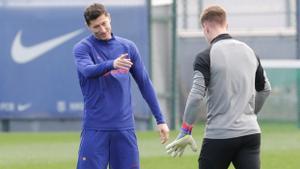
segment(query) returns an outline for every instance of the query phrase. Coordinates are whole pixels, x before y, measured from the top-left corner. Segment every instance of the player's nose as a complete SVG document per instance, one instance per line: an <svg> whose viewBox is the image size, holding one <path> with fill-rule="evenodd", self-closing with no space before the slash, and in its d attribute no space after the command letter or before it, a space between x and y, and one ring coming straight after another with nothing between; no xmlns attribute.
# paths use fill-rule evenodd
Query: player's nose
<svg viewBox="0 0 300 169"><path fill-rule="evenodd" d="M100 34L101 33L105 33L106 32L106 28L104 26L100 26L99 29Z"/></svg>

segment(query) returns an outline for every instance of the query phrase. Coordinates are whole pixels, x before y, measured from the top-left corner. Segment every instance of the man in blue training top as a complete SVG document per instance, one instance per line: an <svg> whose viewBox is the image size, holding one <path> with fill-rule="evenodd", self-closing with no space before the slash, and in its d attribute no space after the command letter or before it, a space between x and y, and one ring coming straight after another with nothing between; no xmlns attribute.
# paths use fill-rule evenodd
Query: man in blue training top
<svg viewBox="0 0 300 169"><path fill-rule="evenodd" d="M168 140L169 134L169 130L162 114L151 82L143 64L140 55L136 46L132 41L116 36L112 32L110 15L102 4L95 3L86 8L84 15L86 23L92 34L76 44L73 51L78 72L79 79L84 101L83 129L81 139L78 158L77 169L106 169L108 165L112 169L140 169L137 141L135 133L133 113L131 99L130 74L133 76L144 98L148 104L156 120L162 144Z"/></svg>

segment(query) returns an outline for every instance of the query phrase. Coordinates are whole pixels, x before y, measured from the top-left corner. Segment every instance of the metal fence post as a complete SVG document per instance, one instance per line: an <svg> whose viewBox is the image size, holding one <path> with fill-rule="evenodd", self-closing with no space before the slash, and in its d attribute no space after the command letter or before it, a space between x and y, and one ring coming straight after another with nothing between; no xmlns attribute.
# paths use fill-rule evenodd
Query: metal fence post
<svg viewBox="0 0 300 169"><path fill-rule="evenodd" d="M172 106L171 113L172 115L171 120L171 124L170 128L173 129L177 128L176 127L176 123L177 105L177 83L177 69L176 71L177 64L177 60L176 62L177 56L176 58L177 52L177 1L175 0L173 0L172 9L172 85L172 94L171 92L172 98Z"/></svg>
<svg viewBox="0 0 300 169"><path fill-rule="evenodd" d="M296 3L296 28L297 26L296 30L297 30L296 34L297 38L296 36L297 46L296 50L297 59L300 59L300 0L297 0ZM299 72L300 70L297 70L297 104L298 120L298 126L300 129L300 72Z"/></svg>

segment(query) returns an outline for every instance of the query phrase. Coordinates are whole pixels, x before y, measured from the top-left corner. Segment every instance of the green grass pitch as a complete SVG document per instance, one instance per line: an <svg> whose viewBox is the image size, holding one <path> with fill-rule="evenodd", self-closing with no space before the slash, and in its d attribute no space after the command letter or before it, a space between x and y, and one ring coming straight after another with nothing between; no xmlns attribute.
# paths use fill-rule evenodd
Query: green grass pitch
<svg viewBox="0 0 300 169"><path fill-rule="evenodd" d="M69 133L61 132L54 133L0 133L0 169L76 169L77 154L80 137L80 133L78 132ZM289 123L263 123L261 126L263 131L262 138L262 151L261 155L262 165L261 169L296 169L300 167L300 130L295 124ZM138 140L140 152L141 165L141 169L193 169L197 168L197 159L200 152L194 153L190 150L186 151L182 158L172 158L167 155L164 150L164 145L161 145L158 137L158 133L151 131L149 132L138 132ZM201 142L203 133L203 125L198 125L193 131L193 136L197 141L199 147ZM170 141L176 137L178 131L172 131ZM230 169L233 169L232 165Z"/></svg>

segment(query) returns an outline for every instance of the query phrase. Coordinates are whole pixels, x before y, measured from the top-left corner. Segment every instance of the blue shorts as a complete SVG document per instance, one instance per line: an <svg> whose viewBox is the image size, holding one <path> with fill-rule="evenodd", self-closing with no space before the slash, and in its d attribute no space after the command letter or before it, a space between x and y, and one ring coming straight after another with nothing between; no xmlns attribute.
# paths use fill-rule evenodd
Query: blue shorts
<svg viewBox="0 0 300 169"><path fill-rule="evenodd" d="M78 157L77 169L107 169L107 165L111 169L140 169L139 160L139 154L138 150L137 141L134 129L127 130L113 131L89 130L86 129L82 131L81 140Z"/></svg>

